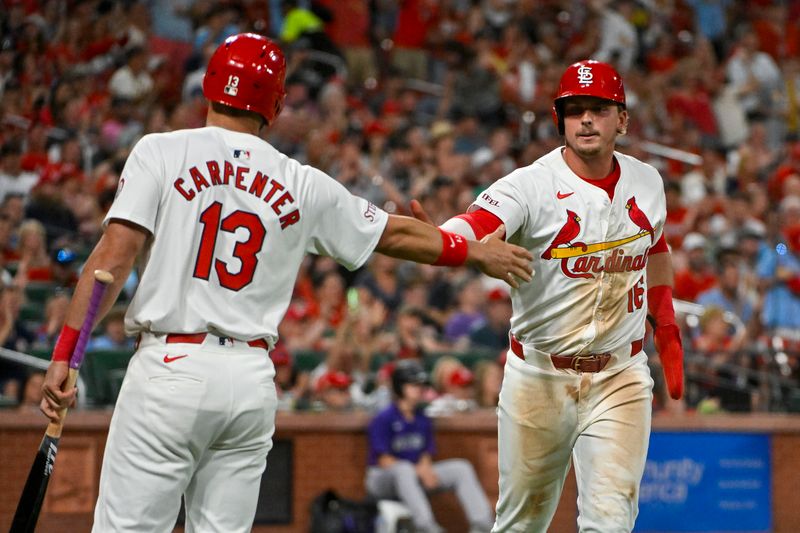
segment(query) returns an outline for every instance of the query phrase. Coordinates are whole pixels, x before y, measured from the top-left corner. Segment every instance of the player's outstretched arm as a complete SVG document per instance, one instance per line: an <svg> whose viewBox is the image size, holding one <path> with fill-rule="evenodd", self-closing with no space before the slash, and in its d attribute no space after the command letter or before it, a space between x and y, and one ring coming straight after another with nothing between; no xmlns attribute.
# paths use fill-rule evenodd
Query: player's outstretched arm
<svg viewBox="0 0 800 533"><path fill-rule="evenodd" d="M95 321L100 322L116 300L133 266L135 259L145 243L148 233L139 227L125 223L111 222L85 264L67 312L65 323L53 352L53 361L48 369L43 386L43 397L40 407L43 413L52 421L58 421L58 412L63 408L71 405L75 397L75 390L61 391L68 374L68 360L77 342L78 331L87 310L94 282L94 271L98 269L109 271L114 276L114 282L107 288Z"/></svg>
<svg viewBox="0 0 800 533"><path fill-rule="evenodd" d="M375 251L394 257L424 263L445 266L473 265L489 276L505 281L516 288L520 285L518 280L530 281L532 274L532 255L524 248L506 243L500 239L504 231L502 226L480 242L466 240L461 236L443 230L410 217L391 215Z"/></svg>
<svg viewBox="0 0 800 533"><path fill-rule="evenodd" d="M494 233L504 222L494 214L484 209L473 205L466 213L458 215L449 219L439 226L441 229L461 235L470 240L482 240L487 236ZM428 224L434 224L420 203L416 200L411 200L410 207L413 216L417 219ZM504 233L498 236L505 241L507 235Z"/></svg>
<svg viewBox="0 0 800 533"><path fill-rule="evenodd" d="M684 381L683 370L683 351L680 330L676 323L675 315L672 300L672 287L674 278L670 252L652 253L648 258L647 270L648 288L647 294L648 308L648 313L654 322L654 340L662 365L669 394L674 399L681 399L683 392Z"/></svg>

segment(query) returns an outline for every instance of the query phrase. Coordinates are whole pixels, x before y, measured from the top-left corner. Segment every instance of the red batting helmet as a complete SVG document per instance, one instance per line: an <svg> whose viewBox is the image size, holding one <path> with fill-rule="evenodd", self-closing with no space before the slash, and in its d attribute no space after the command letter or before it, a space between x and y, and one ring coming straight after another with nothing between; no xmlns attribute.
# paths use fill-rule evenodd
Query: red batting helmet
<svg viewBox="0 0 800 533"><path fill-rule="evenodd" d="M209 101L216 102L238 109L252 111L259 114L270 124L281 111L285 95L284 84L286 69L286 61L282 51L274 42L260 35L251 33L242 33L227 38L216 50L210 60L203 81L203 94Z"/></svg>
<svg viewBox="0 0 800 533"><path fill-rule="evenodd" d="M572 96L592 96L612 101L624 107L626 106L625 93L622 78L612 66L606 63L593 60L583 60L569 66L561 77L558 93L554 101L553 110L553 118L558 128L559 134L564 135L563 108L563 99Z"/></svg>

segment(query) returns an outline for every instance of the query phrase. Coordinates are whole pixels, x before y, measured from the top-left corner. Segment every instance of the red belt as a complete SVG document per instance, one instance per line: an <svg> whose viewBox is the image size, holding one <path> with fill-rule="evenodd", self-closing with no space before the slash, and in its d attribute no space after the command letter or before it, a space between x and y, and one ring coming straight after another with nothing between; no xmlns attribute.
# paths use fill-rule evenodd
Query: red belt
<svg viewBox="0 0 800 533"><path fill-rule="evenodd" d="M597 372L603 369L607 364L611 357L612 353L606 352L605 353L574 355L571 356L567 355L551 354L550 356L555 368L562 369L571 369L581 372ZM515 338L513 334L510 334L510 343L511 351L521 359L525 360L522 344ZM642 350L643 344L643 339L639 339L631 342L630 357L637 354Z"/></svg>
<svg viewBox="0 0 800 533"><path fill-rule="evenodd" d="M165 343L178 343L199 344L203 343L207 336L207 333L183 334L175 333L171 333L166 336ZM269 351L269 346L266 340L262 339L257 339L250 341L246 341L247 345ZM220 337L221 341L228 339L227 337Z"/></svg>

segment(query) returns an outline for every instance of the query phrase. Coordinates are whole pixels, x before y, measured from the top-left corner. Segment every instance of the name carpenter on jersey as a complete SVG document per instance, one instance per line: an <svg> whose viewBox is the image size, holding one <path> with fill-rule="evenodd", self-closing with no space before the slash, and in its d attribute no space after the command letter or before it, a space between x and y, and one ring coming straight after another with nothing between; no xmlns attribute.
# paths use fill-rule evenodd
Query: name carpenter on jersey
<svg viewBox="0 0 800 533"><path fill-rule="evenodd" d="M282 230L300 221L300 212L293 196L280 182L258 171L252 177L250 168L243 166L237 166L228 161L219 162L215 161L206 161L203 171L194 166L189 169L191 180L190 184L182 177L177 178L173 183L174 187L186 201L190 202L206 189L211 187L225 185L234 187L261 199L270 206L279 219Z"/></svg>

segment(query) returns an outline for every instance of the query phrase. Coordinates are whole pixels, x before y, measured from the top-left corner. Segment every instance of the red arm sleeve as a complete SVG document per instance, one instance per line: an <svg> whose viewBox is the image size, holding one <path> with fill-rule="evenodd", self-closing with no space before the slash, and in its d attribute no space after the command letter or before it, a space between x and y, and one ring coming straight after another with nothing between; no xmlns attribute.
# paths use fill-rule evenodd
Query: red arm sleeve
<svg viewBox="0 0 800 533"><path fill-rule="evenodd" d="M670 251L669 249L664 236L662 232L662 234L658 241L649 249L648 254L649 255L666 252Z"/></svg>
<svg viewBox="0 0 800 533"><path fill-rule="evenodd" d="M487 235L493 232L503 223L501 219L492 213L481 208L475 210L464 214L458 215L455 217L463 220L469 224L475 234L477 240L481 239Z"/></svg>

